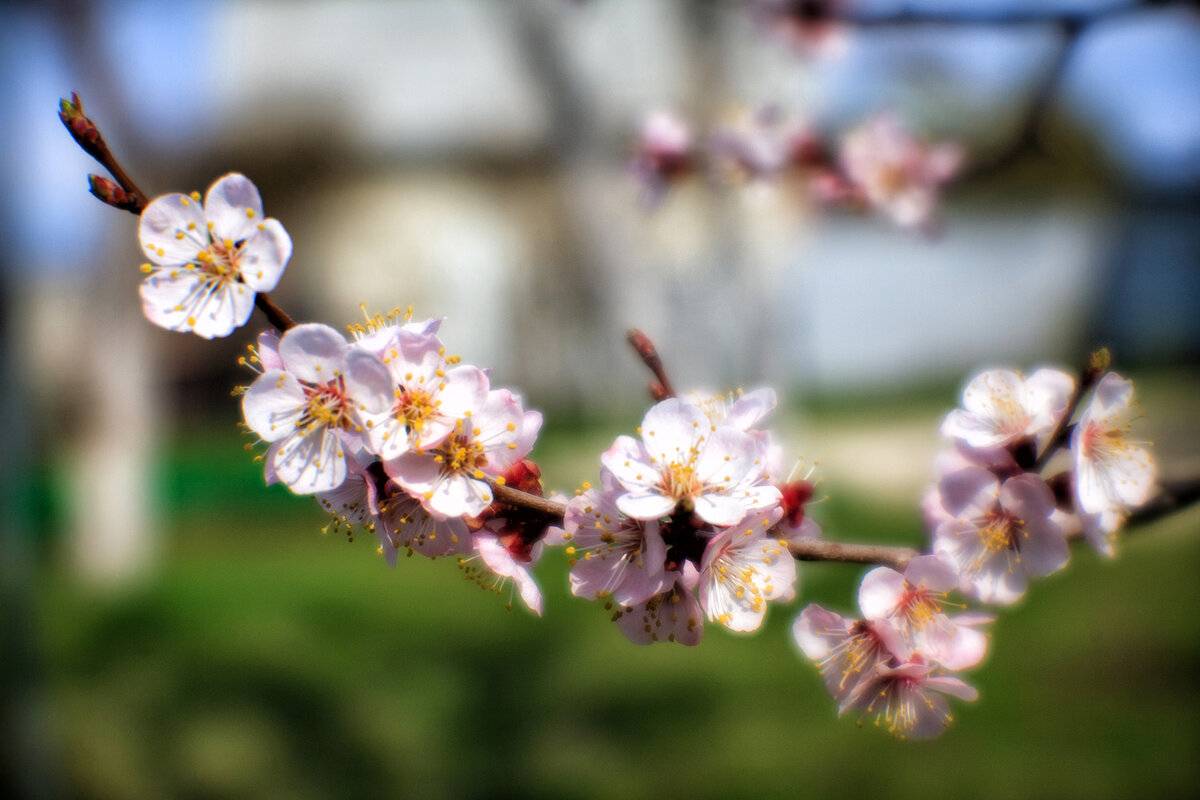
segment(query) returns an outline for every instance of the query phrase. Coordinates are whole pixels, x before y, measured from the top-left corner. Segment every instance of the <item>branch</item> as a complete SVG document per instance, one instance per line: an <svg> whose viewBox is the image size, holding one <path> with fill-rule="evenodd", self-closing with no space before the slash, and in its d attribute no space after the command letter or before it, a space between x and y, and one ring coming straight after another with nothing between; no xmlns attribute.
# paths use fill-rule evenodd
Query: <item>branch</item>
<svg viewBox="0 0 1200 800"><path fill-rule="evenodd" d="M1161 482L1159 494L1132 512L1126 520L1125 527L1139 526L1152 522L1200 502L1200 477L1189 479Z"/></svg>
<svg viewBox="0 0 1200 800"><path fill-rule="evenodd" d="M71 100L60 99L59 117L78 145L113 175L116 181L95 174L89 175L89 189L96 198L117 209L124 210L139 216L149 203L146 195L122 168L108 147L100 131L93 121L83 113L81 100L76 92L72 94ZM295 326L297 322L264 293L255 293L255 303L273 327L282 332Z"/></svg>
<svg viewBox="0 0 1200 800"><path fill-rule="evenodd" d="M631 329L627 335L627 340L637 353L643 362L651 371L656 380L650 384L650 392L655 401L660 401L677 395L665 372L661 359L653 343L645 333L637 329Z"/></svg>
<svg viewBox="0 0 1200 800"><path fill-rule="evenodd" d="M1107 370L1112 359L1107 348L1102 348L1092 354L1088 363L1081 371L1074 390L1060 419L1052 433L1048 438L1045 446L1029 470L1036 473L1041 470L1057 450L1067 441L1071 427L1071 420L1084 394L1092 388Z"/></svg>

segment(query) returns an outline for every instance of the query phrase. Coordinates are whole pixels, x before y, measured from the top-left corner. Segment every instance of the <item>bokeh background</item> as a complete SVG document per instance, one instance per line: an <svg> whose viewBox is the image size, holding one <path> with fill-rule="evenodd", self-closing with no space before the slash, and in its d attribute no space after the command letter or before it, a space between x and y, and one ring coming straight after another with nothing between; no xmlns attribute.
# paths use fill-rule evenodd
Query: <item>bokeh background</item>
<svg viewBox="0 0 1200 800"><path fill-rule="evenodd" d="M397 306L440 317L448 345L547 414L536 456L552 489L596 479L599 452L641 420L646 376L622 341L632 324L654 337L678 385L722 390L771 383L782 398L776 426L789 451L819 465L825 499L812 512L831 539L922 544L917 501L928 478L940 420L971 373L990 366L1073 365L1100 344L1135 381L1163 474L1187 477L1200 472L1200 92L1200 18L1193 3L1126 0L855 0L852 24L813 47L797 47L738 0L399 0L395 2L66 2L6 3L0 12L4 417L2 773L6 797L414 797L1181 796L1199 781L1200 520L1195 509L1131 534L1112 563L1078 548L1067 571L1041 582L994 624L993 653L971 676L982 694L936 742L903 743L835 716L835 706L789 640L790 621L807 601L851 612L860 567L803 564L801 598L751 637L711 628L697 649L628 644L598 606L569 598L562 555L550 553L538 571L549 602L540 621L461 579L454 563L409 559L390 571L367 539L325 535L317 504L264 484L239 432L233 387L251 378L235 366L252 330L215 343L154 328L139 315L136 222L86 194L90 164L55 119L57 99L77 90L126 168L149 194L200 189L231 169L249 174L295 241L295 256L275 297L296 316L341 325ZM734 186L697 174L648 214L625 167L644 114L670 108L708 132L767 104L833 137L870 113L890 109L928 138L961 140L979 166L947 193L943 235L932 241L871 218L822 211L792 184Z"/></svg>

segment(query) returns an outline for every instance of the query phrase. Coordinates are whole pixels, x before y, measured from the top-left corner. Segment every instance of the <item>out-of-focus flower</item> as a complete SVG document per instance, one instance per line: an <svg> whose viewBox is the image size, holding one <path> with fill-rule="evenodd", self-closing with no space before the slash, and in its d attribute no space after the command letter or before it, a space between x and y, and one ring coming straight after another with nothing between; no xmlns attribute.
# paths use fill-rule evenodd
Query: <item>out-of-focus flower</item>
<svg viewBox="0 0 1200 800"><path fill-rule="evenodd" d="M1073 436L1071 446L1075 458L1078 505L1083 512L1095 514L1116 513L1141 505L1148 499L1155 483L1156 471L1155 463L1148 450L1128 438L1131 421L1139 414L1132 401L1133 387L1131 382L1114 373L1109 373L1097 384L1090 403L1082 414Z"/></svg>
<svg viewBox="0 0 1200 800"><path fill-rule="evenodd" d="M643 123L629 168L640 187L643 203L651 208L661 202L671 184L687 175L694 167L693 140L691 131L684 121L670 112L659 110L648 115Z"/></svg>
<svg viewBox="0 0 1200 800"><path fill-rule="evenodd" d="M149 203L140 215L139 240L149 263L142 266L147 275L140 288L145 316L152 322L170 330L193 332L204 338L224 337L246 322L253 310L255 294L274 289L292 254L292 241L279 221L264 217L259 191L245 176L235 173L224 176L211 186L201 206L199 193L162 195Z"/></svg>
<svg viewBox="0 0 1200 800"><path fill-rule="evenodd" d="M824 152L820 143L807 126L789 121L776 107L767 107L760 110L747 120L721 128L710 137L710 148L715 167L719 173L735 179L770 182L779 178L790 166L812 166L824 160Z"/></svg>
<svg viewBox="0 0 1200 800"><path fill-rule="evenodd" d="M946 595L958 586L959 578L954 569L939 556L931 555L911 559L903 574L887 567L877 567L864 576L859 589L859 606L865 618L890 620L903 636L909 649L954 671L966 669L979 663L987 652L987 636L974 627L992 620L991 616L968 612L952 618L944 613Z"/></svg>
<svg viewBox="0 0 1200 800"><path fill-rule="evenodd" d="M491 587L498 590L504 579L511 579L526 606L540 616L543 610L543 601L541 593L530 571L539 559L544 548L543 543L539 541L531 544L523 541L514 534L499 534L485 528L473 536L473 541L480 558L493 575L501 579L500 583ZM480 583L486 583L487 579L479 576Z"/></svg>
<svg viewBox="0 0 1200 800"><path fill-rule="evenodd" d="M793 636L804 655L817 665L827 691L836 699L845 700L863 677L879 666L908 660L911 654L900 633L888 620L858 620L845 618L816 604L809 604L793 623Z"/></svg>
<svg viewBox="0 0 1200 800"><path fill-rule="evenodd" d="M853 709L874 718L875 725L886 728L895 737L916 739L931 738L940 734L953 720L944 695L948 694L970 701L977 699L978 691L956 677L931 674L934 666L917 663L906 663L898 666L878 666L862 679L841 705L840 714Z"/></svg>
<svg viewBox="0 0 1200 800"><path fill-rule="evenodd" d="M847 178L861 190L867 202L877 208L901 227L930 230L935 223L940 187L958 171L963 161L963 150L955 143L941 143L927 146L918 143L893 115L885 114L871 118L847 134L842 141L840 163Z"/></svg>
<svg viewBox="0 0 1200 800"><path fill-rule="evenodd" d="M752 14L786 45L796 48L800 51L817 53L828 52L839 44L844 34L844 25L837 19L844 10L845 0L748 0Z"/></svg>
<svg viewBox="0 0 1200 800"><path fill-rule="evenodd" d="M705 549L700 567L699 600L709 619L737 631L753 631L762 625L768 600L788 600L794 597L797 574L796 563L784 543L770 532L782 516L782 509L777 507L767 511L754 513L710 539Z"/></svg>
<svg viewBox="0 0 1200 800"><path fill-rule="evenodd" d="M1061 419L1074 388L1074 380L1064 372L1052 369L1040 369L1027 378L1007 370L991 370L977 376L967 385L963 397L963 408L951 411L942 424L941 431L943 435L959 439L971 448L994 448L1008 445L1023 437L1042 437L1051 432Z"/></svg>
<svg viewBox="0 0 1200 800"><path fill-rule="evenodd" d="M617 499L618 508L633 518L651 520L670 515L678 508L694 512L700 519L717 526L732 526L749 512L767 508L779 502L779 490L767 483L765 442L729 425L713 426L702 409L676 398L670 398L657 404L648 411L641 426L642 442L622 435L601 458L602 463L613 475L624 491Z"/></svg>
<svg viewBox="0 0 1200 800"><path fill-rule="evenodd" d="M698 579L698 573L690 563L685 563L681 570L668 573L672 579L668 588L645 601L616 611L614 617L622 633L632 642L645 645L658 641L668 641L690 646L698 645L703 633L703 612L692 592Z"/></svg>
<svg viewBox="0 0 1200 800"><path fill-rule="evenodd" d="M378 357L349 345L337 331L323 324L302 324L288 330L279 340L278 355L282 368L265 370L243 395L243 412L247 425L265 441L274 443L266 455L273 474L296 493L328 492L340 486L348 474L346 452L360 449L365 416L385 409L391 397L391 379Z"/></svg>
<svg viewBox="0 0 1200 800"><path fill-rule="evenodd" d="M1024 592L1029 576L1045 576L1061 568L1069 561L1069 548L1060 526L1051 517L1056 508L1052 492L1037 475L1026 473L1007 479L1002 485L990 471L973 467L945 476L939 486L943 506L950 518L937 527L934 538L934 551L946 557L960 575L960 589L988 603L1008 604L1016 601Z"/></svg>

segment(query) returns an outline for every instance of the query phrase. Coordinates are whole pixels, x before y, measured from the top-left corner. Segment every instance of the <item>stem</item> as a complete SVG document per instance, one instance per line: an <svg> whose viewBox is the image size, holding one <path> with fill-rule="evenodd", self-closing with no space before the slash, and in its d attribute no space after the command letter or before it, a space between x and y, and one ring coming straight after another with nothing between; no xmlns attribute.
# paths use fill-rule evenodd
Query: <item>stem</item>
<svg viewBox="0 0 1200 800"><path fill-rule="evenodd" d="M255 304L273 326L282 333L297 325L293 318L271 300L267 293L256 293L255 298Z"/></svg>
<svg viewBox="0 0 1200 800"><path fill-rule="evenodd" d="M655 382L651 384L650 391L655 400L660 401L677 395L666 374L665 369L656 348L653 343L645 333L637 329L631 329L627 335L627 340L637 353L643 362L651 371L655 378Z"/></svg>
<svg viewBox="0 0 1200 800"><path fill-rule="evenodd" d="M1160 484L1160 492L1146 503L1131 512L1125 523L1125 527L1139 526L1152 522L1200 502L1200 477L1190 479L1165 481Z"/></svg>
<svg viewBox="0 0 1200 800"><path fill-rule="evenodd" d="M1061 417L1042 451L1028 471L1038 474L1054 454L1069 438L1071 427L1071 420L1075 413L1084 394L1094 386L1107 369L1109 361L1108 350L1102 349L1091 356L1088 363L1081 371L1074 390Z"/></svg>

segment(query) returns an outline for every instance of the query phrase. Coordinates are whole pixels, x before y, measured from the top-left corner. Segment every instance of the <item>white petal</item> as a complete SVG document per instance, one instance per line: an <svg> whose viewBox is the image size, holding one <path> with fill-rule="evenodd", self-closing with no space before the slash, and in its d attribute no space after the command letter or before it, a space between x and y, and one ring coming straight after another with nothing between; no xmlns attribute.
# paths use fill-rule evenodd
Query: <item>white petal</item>
<svg viewBox="0 0 1200 800"><path fill-rule="evenodd" d="M743 431L748 430L761 421L776 407L777 402L774 390L766 387L748 393L739 398L730 409L725 420L725 424Z"/></svg>
<svg viewBox="0 0 1200 800"><path fill-rule="evenodd" d="M675 507L675 500L660 494L623 494L617 500L618 508L627 515L635 519L644 520L652 520L667 516L672 513Z"/></svg>
<svg viewBox="0 0 1200 800"><path fill-rule="evenodd" d="M878 567L869 571L860 584L858 598L859 608L866 619L886 619L895 612L906 589L905 577L898 572L888 567Z"/></svg>
<svg viewBox="0 0 1200 800"><path fill-rule="evenodd" d="M286 369L302 381L315 384L324 384L334 379L342 368L344 355L348 347L344 338L332 327L317 323L305 323L294 327L285 332L280 340L279 353Z"/></svg>
<svg viewBox="0 0 1200 800"><path fill-rule="evenodd" d="M263 210L259 192L252 182L243 175L231 172L213 184L208 191L205 200L205 213L208 222L213 222L212 236L217 239L237 242L248 238L256 229L257 224L263 220Z"/></svg>
<svg viewBox="0 0 1200 800"><path fill-rule="evenodd" d="M344 378L348 401L358 412L368 414L380 414L386 412L391 406L394 390L391 376L379 357L361 348L350 348L345 355L343 366Z"/></svg>
<svg viewBox="0 0 1200 800"><path fill-rule="evenodd" d="M265 441L274 442L292 434L307 405L305 394L298 381L290 374L275 369L262 374L247 390L242 399L243 414L247 425Z"/></svg>
<svg viewBox="0 0 1200 800"><path fill-rule="evenodd" d="M652 406L643 419L641 436L651 456L663 463L687 463L691 460L693 447L697 439L708 434L711 426L703 410L675 398L670 398Z"/></svg>
<svg viewBox="0 0 1200 800"><path fill-rule="evenodd" d="M246 284L257 292L266 292L274 289L283 273L292 254L292 240L280 223L274 219L267 219L259 224L247 239L237 254L236 266Z"/></svg>
<svg viewBox="0 0 1200 800"><path fill-rule="evenodd" d="M275 471L281 481L299 495L333 490L342 484L348 474L344 448L336 433L325 428L318 428L306 434L296 433L284 440L274 459Z"/></svg>
<svg viewBox="0 0 1200 800"><path fill-rule="evenodd" d="M166 265L182 265L192 262L199 251L208 249L209 241L205 216L199 203L182 194L170 194L153 199L142 212L139 223L139 238L143 253L153 264Z"/></svg>

